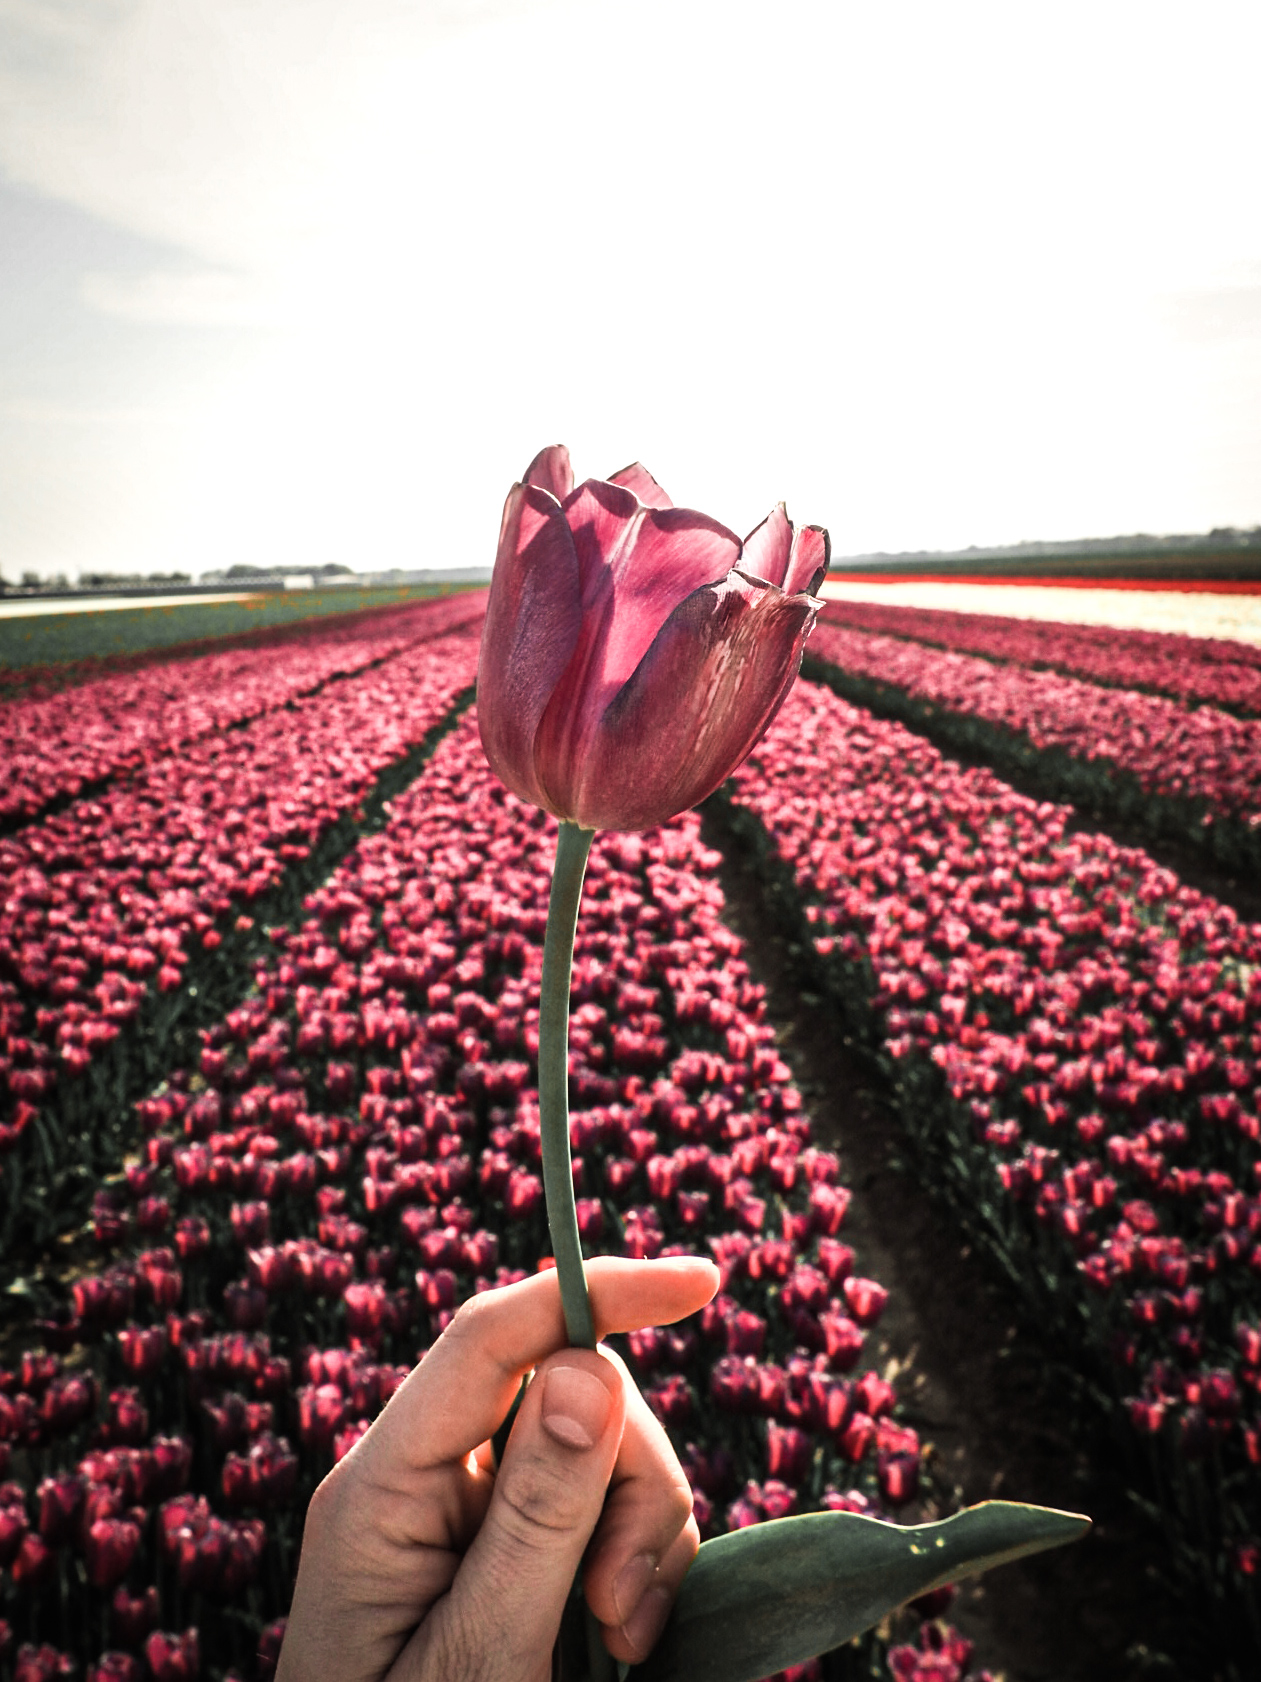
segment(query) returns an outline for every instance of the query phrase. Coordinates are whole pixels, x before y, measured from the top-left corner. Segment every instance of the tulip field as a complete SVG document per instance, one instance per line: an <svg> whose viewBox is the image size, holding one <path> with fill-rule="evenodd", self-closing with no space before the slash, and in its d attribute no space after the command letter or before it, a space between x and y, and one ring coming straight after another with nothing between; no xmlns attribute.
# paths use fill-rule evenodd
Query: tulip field
<svg viewBox="0 0 1261 1682"><path fill-rule="evenodd" d="M8 1288L0 1363L0 1673L23 1682L269 1682L280 1650L307 1500L470 1295L547 1264L537 1088L539 986L556 822L506 790L486 765L473 696L485 592L470 592L34 690L0 702L6 777L0 793L0 1239ZM1080 1386L1071 1404L1108 1422L1122 1475L1165 1534L1170 1570L1220 1625L1237 1682L1261 1665L1261 931L1136 848L1071 827L1072 810L1001 781L1012 755L1106 787L1162 830L1237 861L1261 858L1261 659L1245 646L1110 633L849 606L826 609L808 645L808 673L715 803L805 952L813 983L883 1076L918 1172L942 1192ZM916 1523L954 1499L908 1414L904 1376L877 1361L874 1334L890 1296L847 1237L846 1141L817 1137L749 951L728 924L716 852L693 811L644 834L597 833L587 870L574 955L569 1071L574 1184L586 1252L712 1255L721 1292L694 1321L621 1339L621 1349L689 1473L703 1536L824 1507ZM998 1682L991 1660L951 1626L947 1589L849 1649L784 1676L892 1682ZM941 750L943 716L970 747L966 768Z"/></svg>
<svg viewBox="0 0 1261 1682"><path fill-rule="evenodd" d="M1184 662L1184 638L1161 638L1175 645L1157 656L1149 650L1154 634L1110 632L1111 648L1102 650L1078 627L1024 628L1026 659L1037 649L1038 666L956 651L985 641L991 655L1020 645L1020 634L945 630L934 625L955 615L931 615L936 633L960 639L943 647L837 624L840 607L828 608L809 646L810 675L826 666L847 697L930 733L944 746L983 758L1011 774L1018 774L1052 798L1067 799L1102 817L1126 819L1155 836L1200 849L1222 866L1256 879L1261 873L1261 719L1224 710L1227 694L1236 706L1254 691L1233 675L1260 671L1246 662L1257 653L1240 643L1241 663L1220 666L1221 687L1212 700L1192 706L1171 697L1187 668L1207 689L1215 666L1210 656ZM1166 672L1163 693L1118 686L1124 672L1143 671L1150 683L1154 666ZM1111 673L1109 685L1065 672L1093 667Z"/></svg>

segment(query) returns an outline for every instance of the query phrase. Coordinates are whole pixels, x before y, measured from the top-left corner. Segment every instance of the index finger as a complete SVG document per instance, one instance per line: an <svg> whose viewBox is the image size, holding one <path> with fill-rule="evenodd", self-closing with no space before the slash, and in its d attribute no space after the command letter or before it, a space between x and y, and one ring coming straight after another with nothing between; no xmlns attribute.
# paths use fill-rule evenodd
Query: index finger
<svg viewBox="0 0 1261 1682"><path fill-rule="evenodd" d="M523 1374L569 1342L554 1268L528 1279L470 1298L388 1403L374 1428L376 1452L396 1456L399 1467L420 1471L462 1460L496 1431L508 1413ZM652 1261L600 1256L586 1263L587 1282L598 1337L676 1321L704 1306L717 1291L719 1276L715 1265L703 1257L671 1257Z"/></svg>

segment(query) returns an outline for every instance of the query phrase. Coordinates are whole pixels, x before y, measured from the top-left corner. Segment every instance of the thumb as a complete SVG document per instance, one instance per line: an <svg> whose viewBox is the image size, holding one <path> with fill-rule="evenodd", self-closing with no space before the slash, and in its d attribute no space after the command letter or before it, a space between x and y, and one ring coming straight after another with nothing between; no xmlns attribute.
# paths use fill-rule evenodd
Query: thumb
<svg viewBox="0 0 1261 1682"><path fill-rule="evenodd" d="M486 1679L547 1677L564 1607L601 1512L621 1441L626 1415L624 1380L617 1367L598 1352L571 1348L558 1352L540 1364L522 1402L496 1477L486 1516L459 1569L444 1609L463 1656L477 1655L478 1663L470 1673Z"/></svg>

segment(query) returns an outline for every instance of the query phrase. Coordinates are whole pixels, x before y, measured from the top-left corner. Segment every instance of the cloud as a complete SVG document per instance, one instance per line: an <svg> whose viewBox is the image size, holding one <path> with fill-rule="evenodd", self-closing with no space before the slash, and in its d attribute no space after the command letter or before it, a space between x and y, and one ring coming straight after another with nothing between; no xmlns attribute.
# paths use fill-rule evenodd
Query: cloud
<svg viewBox="0 0 1261 1682"><path fill-rule="evenodd" d="M222 327L265 327L278 325L275 305L269 303L259 286L244 277L223 271L178 272L157 270L138 275L123 275L106 272L88 272L82 278L80 292L87 306L104 314L138 322L168 325Z"/></svg>
<svg viewBox="0 0 1261 1682"><path fill-rule="evenodd" d="M1185 290L1174 295L1167 303L1167 316L1174 331L1181 339L1194 344L1214 345L1261 338L1261 267L1257 267L1256 278L1218 286Z"/></svg>
<svg viewBox="0 0 1261 1682"><path fill-rule="evenodd" d="M844 0L555 0L0 0L0 172L136 238L130 247L65 243L65 319L26 274L33 321L10 356L46 355L36 396L55 404L75 381L101 415L158 389L187 424L151 467L166 554L194 543L213 566L225 549L383 565L431 547L464 564L493 543L502 491L545 438L563 437L590 472L642 455L676 494L747 530L784 494L800 518L832 520L839 551L1255 520L1256 390L1168 311L1169 297L1213 292L1231 262L1256 259L1252 80L1261 52L1261 11L1204 0L1192 29L1177 7L1127 0L1013 8L1006 0L866 5ZM115 458L103 422L92 496L110 493ZM1235 456L1204 416L1228 414Z"/></svg>

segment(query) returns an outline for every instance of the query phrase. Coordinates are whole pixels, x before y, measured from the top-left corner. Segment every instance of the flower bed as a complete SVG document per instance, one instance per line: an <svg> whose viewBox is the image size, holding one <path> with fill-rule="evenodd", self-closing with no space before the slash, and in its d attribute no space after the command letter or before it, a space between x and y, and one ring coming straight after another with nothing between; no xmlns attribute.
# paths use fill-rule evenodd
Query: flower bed
<svg viewBox="0 0 1261 1682"><path fill-rule="evenodd" d="M9 1239L20 1216L48 1227L60 1219L55 1187L108 1165L130 1128L122 1099L166 1066L178 1024L205 1010L207 988L235 986L235 959L257 939L256 920L297 912L293 896L320 879L356 836L353 814L371 792L393 792L387 777L410 778L428 738L473 679L478 635L465 630L425 645L423 660L404 654L226 734L201 739L101 794L0 842L0 873L7 889L0 915L0 1009L4 1034L0 1070L9 1104L0 1138ZM225 941L229 963L218 962Z"/></svg>
<svg viewBox="0 0 1261 1682"><path fill-rule="evenodd" d="M1261 1569L1261 1338L1257 1309L1261 1251L1261 932L1138 852L1096 835L1066 835L1067 810L1023 798L986 770L959 768L926 742L814 685L801 684L733 784L736 807L803 919L830 989L885 1068L921 1158L1084 1376L1176 1538L1179 1565L1225 1603L1254 1668L1261 1643L1255 1588Z"/></svg>
<svg viewBox="0 0 1261 1682"><path fill-rule="evenodd" d="M555 826L490 777L470 718L447 737L379 834L363 841L308 903L311 918L297 931L279 930L249 998L206 1034L199 1064L139 1104L146 1150L100 1193L94 1217L101 1262L41 1288L44 1346L0 1378L0 1429L17 1479L0 1488L0 1550L12 1563L3 1590L10 1641L76 1641L81 1662L109 1646L121 1655L95 1677L139 1678L142 1650L156 1679L194 1674L177 1656L197 1651L210 1674L269 1675L308 1495L468 1293L532 1269L546 1250L535 1081L538 981ZM738 941L722 924L716 863L691 814L646 837L600 835L593 851L576 946L570 1080L579 1210L588 1248L637 1255L710 1249L723 1271L722 1293L695 1324L630 1337L626 1353L685 1459L706 1533L804 1507L835 1505L909 1516L918 1498L923 1459L915 1433L896 1421L896 1390L862 1362L864 1338L886 1301L840 1234L849 1200L835 1156L816 1147ZM899 1682L960 1682L969 1654L953 1633L933 1624L889 1656Z"/></svg>
<svg viewBox="0 0 1261 1682"><path fill-rule="evenodd" d="M338 676L354 673L410 646L479 619L486 603L483 591L427 600L309 630L299 641L290 634L181 659L147 662L139 667L94 678L37 699L26 697L0 705L0 750L7 772L0 798L0 832L36 817L54 801L71 798L125 769L149 763L180 746L284 706Z"/></svg>
<svg viewBox="0 0 1261 1682"><path fill-rule="evenodd" d="M821 623L901 638L1035 669L1046 668L1110 687L1145 691L1187 703L1208 705L1245 716L1261 716L1261 649L1246 643L1197 636L1029 620L1002 616L860 602L830 602L822 611Z"/></svg>
<svg viewBox="0 0 1261 1682"><path fill-rule="evenodd" d="M825 624L815 629L805 668L808 676L825 679L851 700L899 718L948 747L981 756L1006 773L1019 776L1050 795L1204 848L1229 868L1254 873L1261 868L1261 721L1242 720L1207 707L1191 709L1164 698L1104 688L1052 672L1034 671Z"/></svg>

